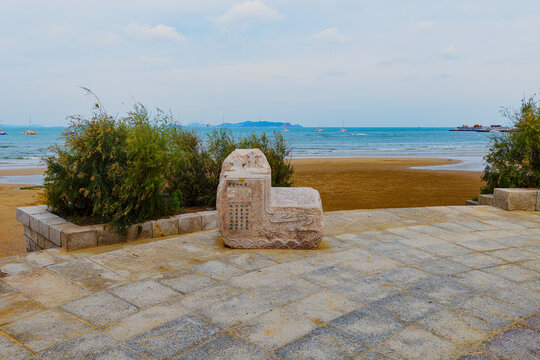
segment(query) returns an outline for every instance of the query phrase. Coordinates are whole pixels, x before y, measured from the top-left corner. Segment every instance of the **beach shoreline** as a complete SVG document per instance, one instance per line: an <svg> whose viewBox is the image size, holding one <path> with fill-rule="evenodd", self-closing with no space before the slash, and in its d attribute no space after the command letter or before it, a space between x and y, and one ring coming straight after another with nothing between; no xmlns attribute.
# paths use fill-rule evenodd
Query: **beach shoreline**
<svg viewBox="0 0 540 360"><path fill-rule="evenodd" d="M459 164L458 160L434 158L384 158L380 157L364 158L310 158L292 159L292 163L295 168L294 186L312 187L320 191L324 211L427 206L456 205L464 205L465 201L478 195L481 184L480 172L467 171L418 169L417 167L437 168L438 166ZM16 207L42 204L42 190L19 184L0 184L0 229L0 257L15 255L25 252L23 228L16 220ZM0 169L0 178L43 175L45 168L26 168L24 169Z"/></svg>

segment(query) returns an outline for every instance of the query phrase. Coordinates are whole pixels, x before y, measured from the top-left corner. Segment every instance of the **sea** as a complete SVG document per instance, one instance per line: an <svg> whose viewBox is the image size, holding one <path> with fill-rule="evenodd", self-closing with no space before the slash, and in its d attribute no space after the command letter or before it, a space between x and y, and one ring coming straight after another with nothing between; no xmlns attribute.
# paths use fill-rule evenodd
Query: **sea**
<svg viewBox="0 0 540 360"><path fill-rule="evenodd" d="M253 134L280 132L291 147L293 158L368 157L414 157L456 159L462 161L458 164L429 167L425 169L444 170L480 171L483 167L483 158L488 150L491 137L498 136L491 133L467 132L451 132L448 127L346 127L347 132L340 132L338 127L323 127L323 132L315 132L316 128L309 127L289 128L290 132L281 132L282 128L262 127L232 127L228 129L236 139ZM48 153L50 146L60 141L59 137L65 127L33 127L38 135L21 135L27 127L3 126L2 130L8 130L8 135L0 136L0 169L30 168L43 166L42 157ZM213 127L200 127L196 130L204 140L207 134L213 131ZM23 179L11 177L1 177L0 183L17 183ZM41 183L43 179L38 176L26 176L26 183Z"/></svg>

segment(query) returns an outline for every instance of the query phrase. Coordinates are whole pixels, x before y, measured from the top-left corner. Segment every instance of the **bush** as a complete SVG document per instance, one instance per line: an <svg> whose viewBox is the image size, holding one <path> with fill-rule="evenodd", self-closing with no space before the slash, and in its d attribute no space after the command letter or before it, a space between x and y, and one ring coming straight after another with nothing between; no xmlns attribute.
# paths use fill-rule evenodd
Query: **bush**
<svg viewBox="0 0 540 360"><path fill-rule="evenodd" d="M235 148L260 148L266 155L272 168L272 182L274 186L292 186L293 167L285 160L290 154L290 150L280 133L275 133L272 139L263 134L236 141L226 129L213 130L205 144L195 131L184 129L174 124L171 117L160 111L152 118L144 105L135 105L125 118L115 119L98 109L89 120L76 115L70 118L70 127L60 136L64 143L53 145L50 149L52 153L44 158L47 168L45 178L45 193L46 203L63 216L91 218L96 222L109 223L113 230L122 233L130 225L180 212L184 207L201 206L215 206L216 194L222 162Z"/></svg>
<svg viewBox="0 0 540 360"><path fill-rule="evenodd" d="M514 123L517 131L493 137L491 146L488 154L485 158L486 165L483 176L486 186L482 187L481 193L492 193L494 188L529 188L540 187L540 108L537 102L532 98L522 100L520 111L512 112L507 109L503 110L504 114Z"/></svg>

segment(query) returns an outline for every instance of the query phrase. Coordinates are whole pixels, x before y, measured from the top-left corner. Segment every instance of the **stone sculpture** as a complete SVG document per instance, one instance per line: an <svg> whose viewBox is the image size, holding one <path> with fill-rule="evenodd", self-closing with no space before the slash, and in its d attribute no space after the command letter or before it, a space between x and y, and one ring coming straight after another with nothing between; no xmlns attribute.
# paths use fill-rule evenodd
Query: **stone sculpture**
<svg viewBox="0 0 540 360"><path fill-rule="evenodd" d="M217 194L218 228L222 236L224 244L232 248L268 248L291 249L313 249L317 248L322 238L322 205L319 192L312 188L271 188L271 167L260 149L237 149L226 158L222 166Z"/></svg>

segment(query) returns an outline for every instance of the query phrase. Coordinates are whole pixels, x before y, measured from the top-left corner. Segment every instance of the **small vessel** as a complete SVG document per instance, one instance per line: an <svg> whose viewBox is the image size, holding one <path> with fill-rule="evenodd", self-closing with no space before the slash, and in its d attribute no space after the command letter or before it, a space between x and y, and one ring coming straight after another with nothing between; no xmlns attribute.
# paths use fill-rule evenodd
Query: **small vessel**
<svg viewBox="0 0 540 360"><path fill-rule="evenodd" d="M342 128L341 128L337 131L342 132L347 132L347 129L344 128L344 120L342 123Z"/></svg>
<svg viewBox="0 0 540 360"><path fill-rule="evenodd" d="M6 131L2 131L0 128L0 135L8 135L8 132Z"/></svg>
<svg viewBox="0 0 540 360"><path fill-rule="evenodd" d="M20 134L25 135L37 135L38 133L32 130L29 129L24 131ZM32 120L31 122L31 118L30 116L29 123L29 128L31 128Z"/></svg>
<svg viewBox="0 0 540 360"><path fill-rule="evenodd" d="M288 128L284 127L281 129L281 132L290 132L290 130Z"/></svg>
<svg viewBox="0 0 540 360"><path fill-rule="evenodd" d="M318 128L314 131L317 132L324 132L324 129L320 128Z"/></svg>

